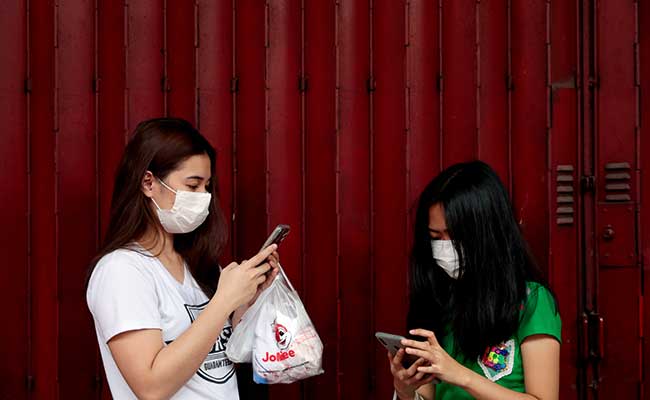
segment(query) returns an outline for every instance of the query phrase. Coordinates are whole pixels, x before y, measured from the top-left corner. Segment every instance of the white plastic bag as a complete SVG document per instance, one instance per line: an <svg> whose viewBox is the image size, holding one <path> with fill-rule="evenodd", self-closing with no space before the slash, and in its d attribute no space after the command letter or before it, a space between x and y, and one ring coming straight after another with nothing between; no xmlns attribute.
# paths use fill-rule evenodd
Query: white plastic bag
<svg viewBox="0 0 650 400"><path fill-rule="evenodd" d="M261 293L257 300L245 313L231 336L226 353L230 360L236 362L253 362L253 377L255 382L267 384L290 383L323 373L322 366L323 345L297 293L281 268L279 275L267 290Z"/></svg>
<svg viewBox="0 0 650 400"><path fill-rule="evenodd" d="M242 316L240 321L236 326L229 340L226 350L226 354L229 360L236 363L251 363L252 359L253 344L255 337L255 329L258 317L263 304L270 293L270 286L260 294L253 305L252 304ZM273 284L280 278L277 277Z"/></svg>

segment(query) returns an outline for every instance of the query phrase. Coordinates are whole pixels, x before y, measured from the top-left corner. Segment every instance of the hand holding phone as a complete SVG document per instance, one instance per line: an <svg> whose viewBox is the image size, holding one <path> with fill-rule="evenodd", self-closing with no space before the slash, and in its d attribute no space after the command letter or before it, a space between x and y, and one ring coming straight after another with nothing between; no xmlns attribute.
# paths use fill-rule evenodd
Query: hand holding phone
<svg viewBox="0 0 650 400"><path fill-rule="evenodd" d="M379 342L390 352L392 356L395 356L399 349L403 349L406 347L401 344L401 340L406 338L405 337L398 335L391 334L382 332L377 332L375 335ZM406 367L410 366L414 362L419 358L410 354L405 354L402 364Z"/></svg>
<svg viewBox="0 0 650 400"><path fill-rule="evenodd" d="M397 335L381 332L376 332L375 336L378 340L391 354L394 357L400 349L404 349L404 351L406 347L400 342L406 337ZM407 354L405 352L402 362L402 366L406 369L410 367L414 363L418 360L418 357L413 355ZM432 379L429 382L433 383L434 385L440 383L440 380L435 378L431 379L431 374L425 374L426 380Z"/></svg>

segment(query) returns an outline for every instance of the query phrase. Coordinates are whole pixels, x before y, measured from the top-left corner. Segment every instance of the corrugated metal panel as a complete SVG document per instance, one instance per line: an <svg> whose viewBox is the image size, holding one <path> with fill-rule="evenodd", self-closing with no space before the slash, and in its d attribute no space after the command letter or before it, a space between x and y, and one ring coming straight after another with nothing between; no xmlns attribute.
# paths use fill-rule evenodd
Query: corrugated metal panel
<svg viewBox="0 0 650 400"><path fill-rule="evenodd" d="M650 211L650 174L642 173L650 167L650 141L647 136L650 128L650 101L646 100L650 93L650 40L645 38L650 38L650 2L637 2L638 10L638 26L639 30L637 48L638 46L638 56L636 74L636 84L641 93L640 114L640 139L639 150L641 155L639 159L639 168L642 172L639 187L640 198L641 219L639 225L640 253L644 279L643 286L644 290L643 295L644 302L641 311L640 336L642 337L643 349L642 360L645 365L643 369L643 382L650 382L650 370L647 363L650 358L650 345L647 341L650 337L647 332L650 327L650 307L645 300L649 298L650 278ZM650 391L646 385L642 385L641 399L650 399Z"/></svg>
<svg viewBox="0 0 650 400"><path fill-rule="evenodd" d="M386 310L404 310L408 307L406 278L408 269L407 247L412 238L407 233L407 223L409 219L407 201L408 194L406 170L407 166L406 106L405 86L406 24L406 9L402 3L389 0L373 0L372 56L373 74L378 89L372 92L372 181L372 273L374 277L373 288L373 331L402 332L405 326L404 314L400 312L386 312ZM392 390L392 377L387 367L386 350L377 345L372 331L368 338L375 351L372 389L368 396L382 398Z"/></svg>
<svg viewBox="0 0 650 400"><path fill-rule="evenodd" d="M31 284L31 306L32 332L39 332L32 336L30 363L33 369L34 385L33 398L55 399L58 394L57 374L59 365L58 327L59 323L58 286L58 251L56 203L56 194L58 190L55 159L56 146L54 126L54 44L53 33L55 28L54 7L42 5L37 7L30 3L29 16L30 57L29 66L32 83L32 90L29 99L30 146L29 150L30 168L30 238L31 260L30 266Z"/></svg>
<svg viewBox="0 0 650 400"><path fill-rule="evenodd" d="M546 169L548 153L547 148L547 107L548 103L547 76L547 28L550 23L547 17L547 2L525 3L513 1L511 7L511 33L512 85L511 108L512 134L511 143L513 155L512 164L512 196L515 209L520 225L541 265L546 267L548 255L548 182Z"/></svg>
<svg viewBox="0 0 650 400"><path fill-rule="evenodd" d="M637 132L639 117L638 100L636 88L636 62L635 45L638 41L637 8L635 3L602 2L596 9L597 24L594 53L598 68L596 79L597 110L595 122L596 152L597 199L596 232L598 251L597 310L604 319L604 346L605 354L598 370L601 386L599 391L602 398L638 398L642 373L639 307L642 288L641 272L637 263L637 251L636 208L638 201L636 176L637 172ZM628 310L624 316L619 310Z"/></svg>
<svg viewBox="0 0 650 400"><path fill-rule="evenodd" d="M27 398L25 378L29 373L29 345L26 339L31 332L29 328L28 285L29 274L28 241L28 195L29 191L28 166L28 154L29 136L25 92L28 88L27 73L26 1L17 1L5 5L0 16L0 47L5 54L12 54L14 59L10 62L2 62L0 66L0 116L6 129L0 136L0 184L3 189L0 193L0 216L5 224L0 236L0 241L7 256L5 266L0 273L0 299L6 307L7 328L1 339L4 363L0 367L0 373L3 377L2 397L21 399Z"/></svg>
<svg viewBox="0 0 650 400"><path fill-rule="evenodd" d="M370 100L369 91L373 86L369 51L370 35L370 5L368 0L352 2L339 2L337 8L337 86L336 98L337 112L337 191L338 237L339 317L337 373L339 378L339 398L362 398L368 395L373 362L372 356L374 347L370 340L372 335L372 279L370 262L371 212L368 207L371 200L370 181L371 142L370 137Z"/></svg>
<svg viewBox="0 0 650 400"><path fill-rule="evenodd" d="M307 80L307 89L304 93L304 152L305 174L303 178L304 196L304 262L302 272L303 298L325 345L323 367L327 373L305 383L304 399L324 400L340 398L339 394L337 367L338 314L339 294L338 290L339 274L338 239L337 162L337 125L336 85L337 81L336 56L336 6L327 2L317 2L305 1L304 24L304 76Z"/></svg>
<svg viewBox="0 0 650 400"><path fill-rule="evenodd" d="M564 300L574 298L578 292L580 274L581 254L575 250L581 247L579 240L582 223L580 208L580 177L579 168L581 157L578 124L578 89L576 84L578 67L577 18L578 2L551 2L551 18L553 26L550 39L551 47L551 60L549 82L551 87L549 137L550 160L548 177L550 185L549 196L549 232L550 236L549 269L549 277L552 285L560 299L560 311L563 318L563 341L561 351L562 362L561 373L561 389L560 398L575 398L578 391L576 384L578 373L577 364L571 360L578 360L578 332L577 319L569 317L579 314L578 302ZM570 193L560 193L560 188L571 187Z"/></svg>
<svg viewBox="0 0 650 400"><path fill-rule="evenodd" d="M477 117L478 113L477 100L477 14L478 2L466 1L443 1L441 11L441 35L442 113L441 117L442 121L441 134L443 167L459 162L477 158L478 154Z"/></svg>
<svg viewBox="0 0 650 400"><path fill-rule="evenodd" d="M266 156L266 187L267 233L278 223L289 224L292 228L291 236L282 245L282 259L283 267L295 288L301 292L302 287L301 272L302 263L304 218L303 209L303 142L301 96L298 85L298 81L301 74L301 48L302 44L301 25L301 0L279 0L267 2L266 78L266 125L265 130ZM299 398L300 394L300 385L280 385L271 392L271 399ZM248 143L253 146L262 144ZM262 226L259 220L258 226Z"/></svg>
<svg viewBox="0 0 650 400"><path fill-rule="evenodd" d="M234 93L231 89L231 83L234 76L234 33L233 4L228 2L216 2L209 0L199 0L198 5L198 51L196 68L197 72L197 109L198 115L197 126L213 145L217 152L217 180L220 196L219 200L231 233L231 245L227 248L222 257L223 261L232 259L234 244L233 220L236 189L234 183Z"/></svg>
<svg viewBox="0 0 650 400"><path fill-rule="evenodd" d="M9 311L21 331L4 332L2 342L11 343L10 398L26 398L26 375L36 378L32 397L45 399L100 396L95 378L101 374L82 290L86 265L106 224L113 174L129 133L141 119L168 114L184 117L196 123L219 151L218 172L222 206L231 224L232 240L222 262L250 257L276 222L290 223L294 231L282 248L282 261L300 291L325 343L325 374L302 384L271 388L272 399L387 398L391 391L385 355L372 336L375 330L402 331L406 306L406 271L412 212L421 189L443 165L478 157L491 163L512 191L516 213L541 265L548 269L562 308L565 340L562 350L562 397L576 398L577 320L579 290L586 289L585 306L600 305L605 315L623 308L643 313L636 259L615 253L624 268L603 269L604 279L639 289L629 296L610 301L616 293L602 287L597 303L590 290L598 275L589 269L583 283L580 226L593 232L591 204L584 203L587 218L581 222L580 177L590 172L593 131L590 116L597 115L596 170L601 179L607 163L629 162L631 202L650 185L638 172L649 149L638 133L650 110L639 98L647 84L649 51L645 3L601 2L596 15L599 29L593 86L581 93L581 64L588 70L590 34L579 30L588 14L579 9L581 2L450 2L373 0L335 3L300 0L174 2L165 0L18 3L2 10L2 53L29 55L2 67L0 91L8 132L0 136L4 182L3 214L14 229L3 239L15 267L1 279L7 300L31 297L25 307ZM638 319L627 318L629 330L621 329L606 346L610 356L603 364L603 391L611 390L614 373L628 372L638 381L640 357L625 352L615 356L612 346L637 339ZM624 242L617 250L635 246L636 209L632 211ZM597 180L599 201L626 189ZM244 389L250 398L265 398L266 387ZM643 254L649 254L646 231L641 231ZM594 90L597 114L591 111L590 90ZM247 387L247 371L239 383Z"/></svg>
<svg viewBox="0 0 650 400"><path fill-rule="evenodd" d="M127 41L126 46L126 76L128 129L130 133L141 120L164 115L167 109L166 103L168 83L166 79L164 62L165 54L163 25L164 21L164 0L143 0L137 1L125 0Z"/></svg>
<svg viewBox="0 0 650 400"><path fill-rule="evenodd" d="M79 310L86 310L84 279L78 279L85 276L89 259L93 258L97 245L97 200L95 101L93 87L95 52L94 2L69 3L61 1L55 7L55 97L56 177L58 189L55 204L57 214L58 268L58 344L59 348L58 367L59 396L63 398L91 398L95 390L95 368L74 369L68 366L77 365L94 366L96 340L88 333L92 332L92 320L88 314Z"/></svg>
<svg viewBox="0 0 650 400"><path fill-rule="evenodd" d="M505 184L509 187L510 179L510 132L508 128L509 107L508 98L508 78L509 74L508 53L508 24L506 23L508 14L508 0L477 3L477 47L478 67L477 80L478 100L477 113L478 125L477 129L478 141L477 156L491 165L497 172Z"/></svg>
<svg viewBox="0 0 650 400"><path fill-rule="evenodd" d="M196 125L196 74L198 38L197 1L173 1L165 0L165 7L164 50L166 71L167 113L172 116L184 118Z"/></svg>

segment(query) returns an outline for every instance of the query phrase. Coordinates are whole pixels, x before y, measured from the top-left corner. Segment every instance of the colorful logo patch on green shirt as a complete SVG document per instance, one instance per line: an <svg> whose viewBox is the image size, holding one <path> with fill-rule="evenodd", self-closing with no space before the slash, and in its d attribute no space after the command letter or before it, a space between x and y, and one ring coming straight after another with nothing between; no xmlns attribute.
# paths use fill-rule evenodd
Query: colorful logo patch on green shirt
<svg viewBox="0 0 650 400"><path fill-rule="evenodd" d="M515 341L511 339L504 343L494 346L488 348L482 357L479 356L478 363L487 378L494 382L512 373L515 356Z"/></svg>

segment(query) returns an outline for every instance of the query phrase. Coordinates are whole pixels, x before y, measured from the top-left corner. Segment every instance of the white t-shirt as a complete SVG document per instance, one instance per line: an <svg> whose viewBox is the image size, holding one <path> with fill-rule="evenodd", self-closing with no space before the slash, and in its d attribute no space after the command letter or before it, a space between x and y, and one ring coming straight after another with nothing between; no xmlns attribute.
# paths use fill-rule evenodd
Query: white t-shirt
<svg viewBox="0 0 650 400"><path fill-rule="evenodd" d="M137 398L120 373L107 344L110 339L123 332L142 329L160 329L166 345L178 338L190 325L205 307L210 299L202 292L186 266L184 283L178 282L158 260L140 247L134 245L133 250L123 249L117 250L101 258L91 276L87 292L87 302L94 319L95 327L103 362L112 396L117 400ZM203 399L234 400L239 399L234 365L226 356L225 349L232 332L231 322L226 321L224 327L214 327L221 330L220 336L198 371L171 399Z"/></svg>

